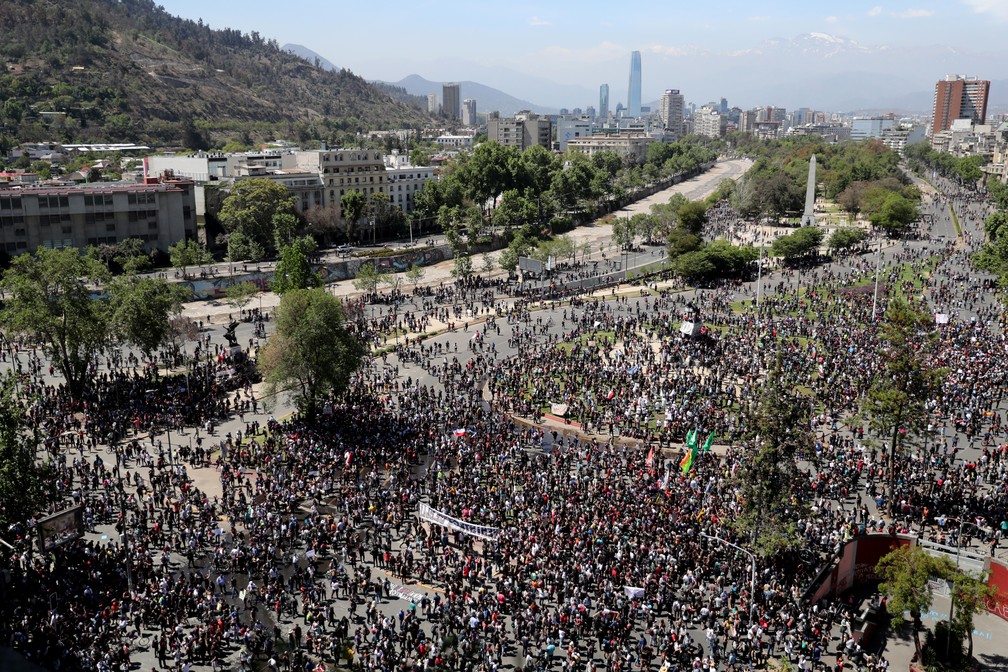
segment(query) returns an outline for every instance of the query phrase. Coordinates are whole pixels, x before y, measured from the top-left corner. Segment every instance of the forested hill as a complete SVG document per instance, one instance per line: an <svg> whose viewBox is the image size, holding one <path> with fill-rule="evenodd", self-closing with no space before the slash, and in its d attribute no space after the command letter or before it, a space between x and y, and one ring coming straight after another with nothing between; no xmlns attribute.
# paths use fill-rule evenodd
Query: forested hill
<svg viewBox="0 0 1008 672"><path fill-rule="evenodd" d="M214 30L201 23L174 17L150 0L1 0L0 5L0 125L0 133L19 141L58 139L75 142L127 141L198 148L232 139L248 144L282 137L304 143L319 140L339 143L343 134L386 128L421 126L427 121L426 112L393 98L347 70L327 71L281 49L275 41L231 29Z"/></svg>

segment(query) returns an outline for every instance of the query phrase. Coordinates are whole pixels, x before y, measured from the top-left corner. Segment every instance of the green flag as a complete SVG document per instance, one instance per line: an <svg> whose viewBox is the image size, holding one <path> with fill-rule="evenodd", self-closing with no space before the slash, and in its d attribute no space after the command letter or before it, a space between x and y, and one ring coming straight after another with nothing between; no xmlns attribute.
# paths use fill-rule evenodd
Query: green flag
<svg viewBox="0 0 1008 672"><path fill-rule="evenodd" d="M702 452L705 453L709 451L714 442L715 435L713 431L711 431L705 441L702 447Z"/></svg>
<svg viewBox="0 0 1008 672"><path fill-rule="evenodd" d="M698 432L695 428L687 433L686 440L686 446L692 450L696 450L697 434Z"/></svg>

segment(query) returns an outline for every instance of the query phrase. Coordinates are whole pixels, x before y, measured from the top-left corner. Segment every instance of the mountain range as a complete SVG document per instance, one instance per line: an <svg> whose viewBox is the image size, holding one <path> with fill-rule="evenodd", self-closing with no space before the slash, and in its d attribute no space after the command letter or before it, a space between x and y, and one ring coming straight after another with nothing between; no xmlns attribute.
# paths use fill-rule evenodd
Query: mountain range
<svg viewBox="0 0 1008 672"><path fill-rule="evenodd" d="M282 137L306 144L325 142L340 144L345 136L375 129L424 126L431 121L425 110L404 101L347 70L327 70L281 49L275 41L233 29L213 30L203 23L174 17L150 0L22 0L0 2L0 63L7 64L0 76L0 135L24 141L57 139L74 142L135 142L191 148L219 147L231 139L249 145Z"/></svg>
<svg viewBox="0 0 1008 672"><path fill-rule="evenodd" d="M335 71L340 70L325 58L316 52L300 44L288 43L280 47L284 51L293 54L327 71Z"/></svg>
<svg viewBox="0 0 1008 672"><path fill-rule="evenodd" d="M459 81L461 100L470 99L476 100L478 114L496 110L503 116L511 116L515 113L524 110L544 114L556 113L557 109L537 104L511 95L492 87L473 81ZM390 84L400 87L412 95L425 97L431 94L437 94L439 103L443 104L443 82L428 80L417 74L412 74L400 80Z"/></svg>

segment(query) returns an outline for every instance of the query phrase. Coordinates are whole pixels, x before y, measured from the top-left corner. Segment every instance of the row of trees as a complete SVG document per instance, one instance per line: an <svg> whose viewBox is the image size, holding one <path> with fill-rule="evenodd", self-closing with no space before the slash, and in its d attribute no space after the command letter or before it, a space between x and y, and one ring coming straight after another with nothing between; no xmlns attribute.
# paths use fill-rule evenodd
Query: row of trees
<svg viewBox="0 0 1008 672"><path fill-rule="evenodd" d="M107 267L94 257L82 254L77 250L39 248L35 253L17 256L0 280L6 298L0 313L0 324L9 338L19 338L38 343L48 358L64 377L71 394L78 395L86 389L92 379L99 354L126 345L134 346L149 360L159 348L180 337L182 326L178 322L182 301L186 298L184 288L161 279L138 276L134 274L112 277ZM95 300L94 293L101 290L107 300Z"/></svg>
<svg viewBox="0 0 1008 672"><path fill-rule="evenodd" d="M636 188L672 175L690 171L716 158L716 152L694 141L686 140L676 143L653 143L642 165L608 151L598 152L590 157L578 151L570 150L560 157L540 146L533 146L523 152L493 141L480 144L472 153L463 155L447 166L438 182L428 184L417 198L414 216L417 221L435 222L445 230L455 224L463 228L475 228L478 237L485 225L494 224L508 228L530 226L529 234L538 235L545 226L570 218L577 219L623 199Z"/></svg>
<svg viewBox="0 0 1008 672"><path fill-rule="evenodd" d="M956 181L963 185L976 185L983 176L982 166L987 162L982 156L969 156L957 157L951 154L932 149L928 143L924 142L907 146L904 152L908 166L915 172L922 173L930 171L934 171L946 178Z"/></svg>
<svg viewBox="0 0 1008 672"><path fill-rule="evenodd" d="M988 216L984 223L985 232L987 236L987 241L983 248L975 255L974 262L978 267L994 274L998 277L999 284L1002 288L1008 280L1008 184L1003 183L996 176L989 176L986 186L988 194L998 210Z"/></svg>

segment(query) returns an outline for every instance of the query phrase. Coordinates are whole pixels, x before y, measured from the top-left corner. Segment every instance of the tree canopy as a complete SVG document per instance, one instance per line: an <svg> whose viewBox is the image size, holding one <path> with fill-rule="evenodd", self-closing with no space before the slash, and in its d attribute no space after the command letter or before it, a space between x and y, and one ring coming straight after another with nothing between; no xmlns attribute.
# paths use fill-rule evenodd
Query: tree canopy
<svg viewBox="0 0 1008 672"><path fill-rule="evenodd" d="M295 289L284 294L276 311L276 330L260 353L259 366L268 388L274 393L290 386L299 409L309 417L315 417L327 395L338 396L346 390L353 374L360 366L366 354L365 348L348 329L341 302L323 289Z"/></svg>
<svg viewBox="0 0 1008 672"><path fill-rule="evenodd" d="M114 334L120 341L134 345L149 361L155 352L168 341L171 330L171 320L180 313L182 302L187 298L185 289L181 285L171 284L160 278L129 276L121 276L113 279L108 288L111 323Z"/></svg>
<svg viewBox="0 0 1008 672"><path fill-rule="evenodd" d="M47 502L54 501L57 494L51 486L55 481L55 473L51 462L39 462L36 453L36 442L26 434L27 427L22 405L16 396L15 379L10 375L4 375L0 380L0 529L7 531L12 525L23 523L43 510Z"/></svg>
<svg viewBox="0 0 1008 672"><path fill-rule="evenodd" d="M272 288L274 292L281 295L293 290L314 288L322 286L322 277L312 269L309 257L315 250L315 243L311 236L306 235L295 239L281 249L280 257L273 275Z"/></svg>
<svg viewBox="0 0 1008 672"><path fill-rule="evenodd" d="M259 247L268 255L275 254L277 241L282 241L291 235L287 230L290 220L287 216L296 218L293 196L288 188L267 178L251 178L237 181L225 199L218 216L221 223L230 235L239 234Z"/></svg>
<svg viewBox="0 0 1008 672"><path fill-rule="evenodd" d="M92 300L90 285L101 284L109 278L108 270L97 260L84 256L75 248L53 249L40 247L32 254L22 254L15 258L4 273L1 283L7 297L0 315L0 321L9 335L29 339L39 343L46 355L63 375L72 394L79 395L92 380L98 354L106 347L110 330L107 307L104 303Z"/></svg>
<svg viewBox="0 0 1008 672"><path fill-rule="evenodd" d="M899 448L926 429L928 414L927 404L938 387L940 371L931 364L929 353L935 339L931 315L899 298L889 301L879 331L879 343L884 369L873 377L873 383L862 401L861 414L867 421L872 435L888 444L889 460L888 506L894 506L893 497L898 466L895 462Z"/></svg>

